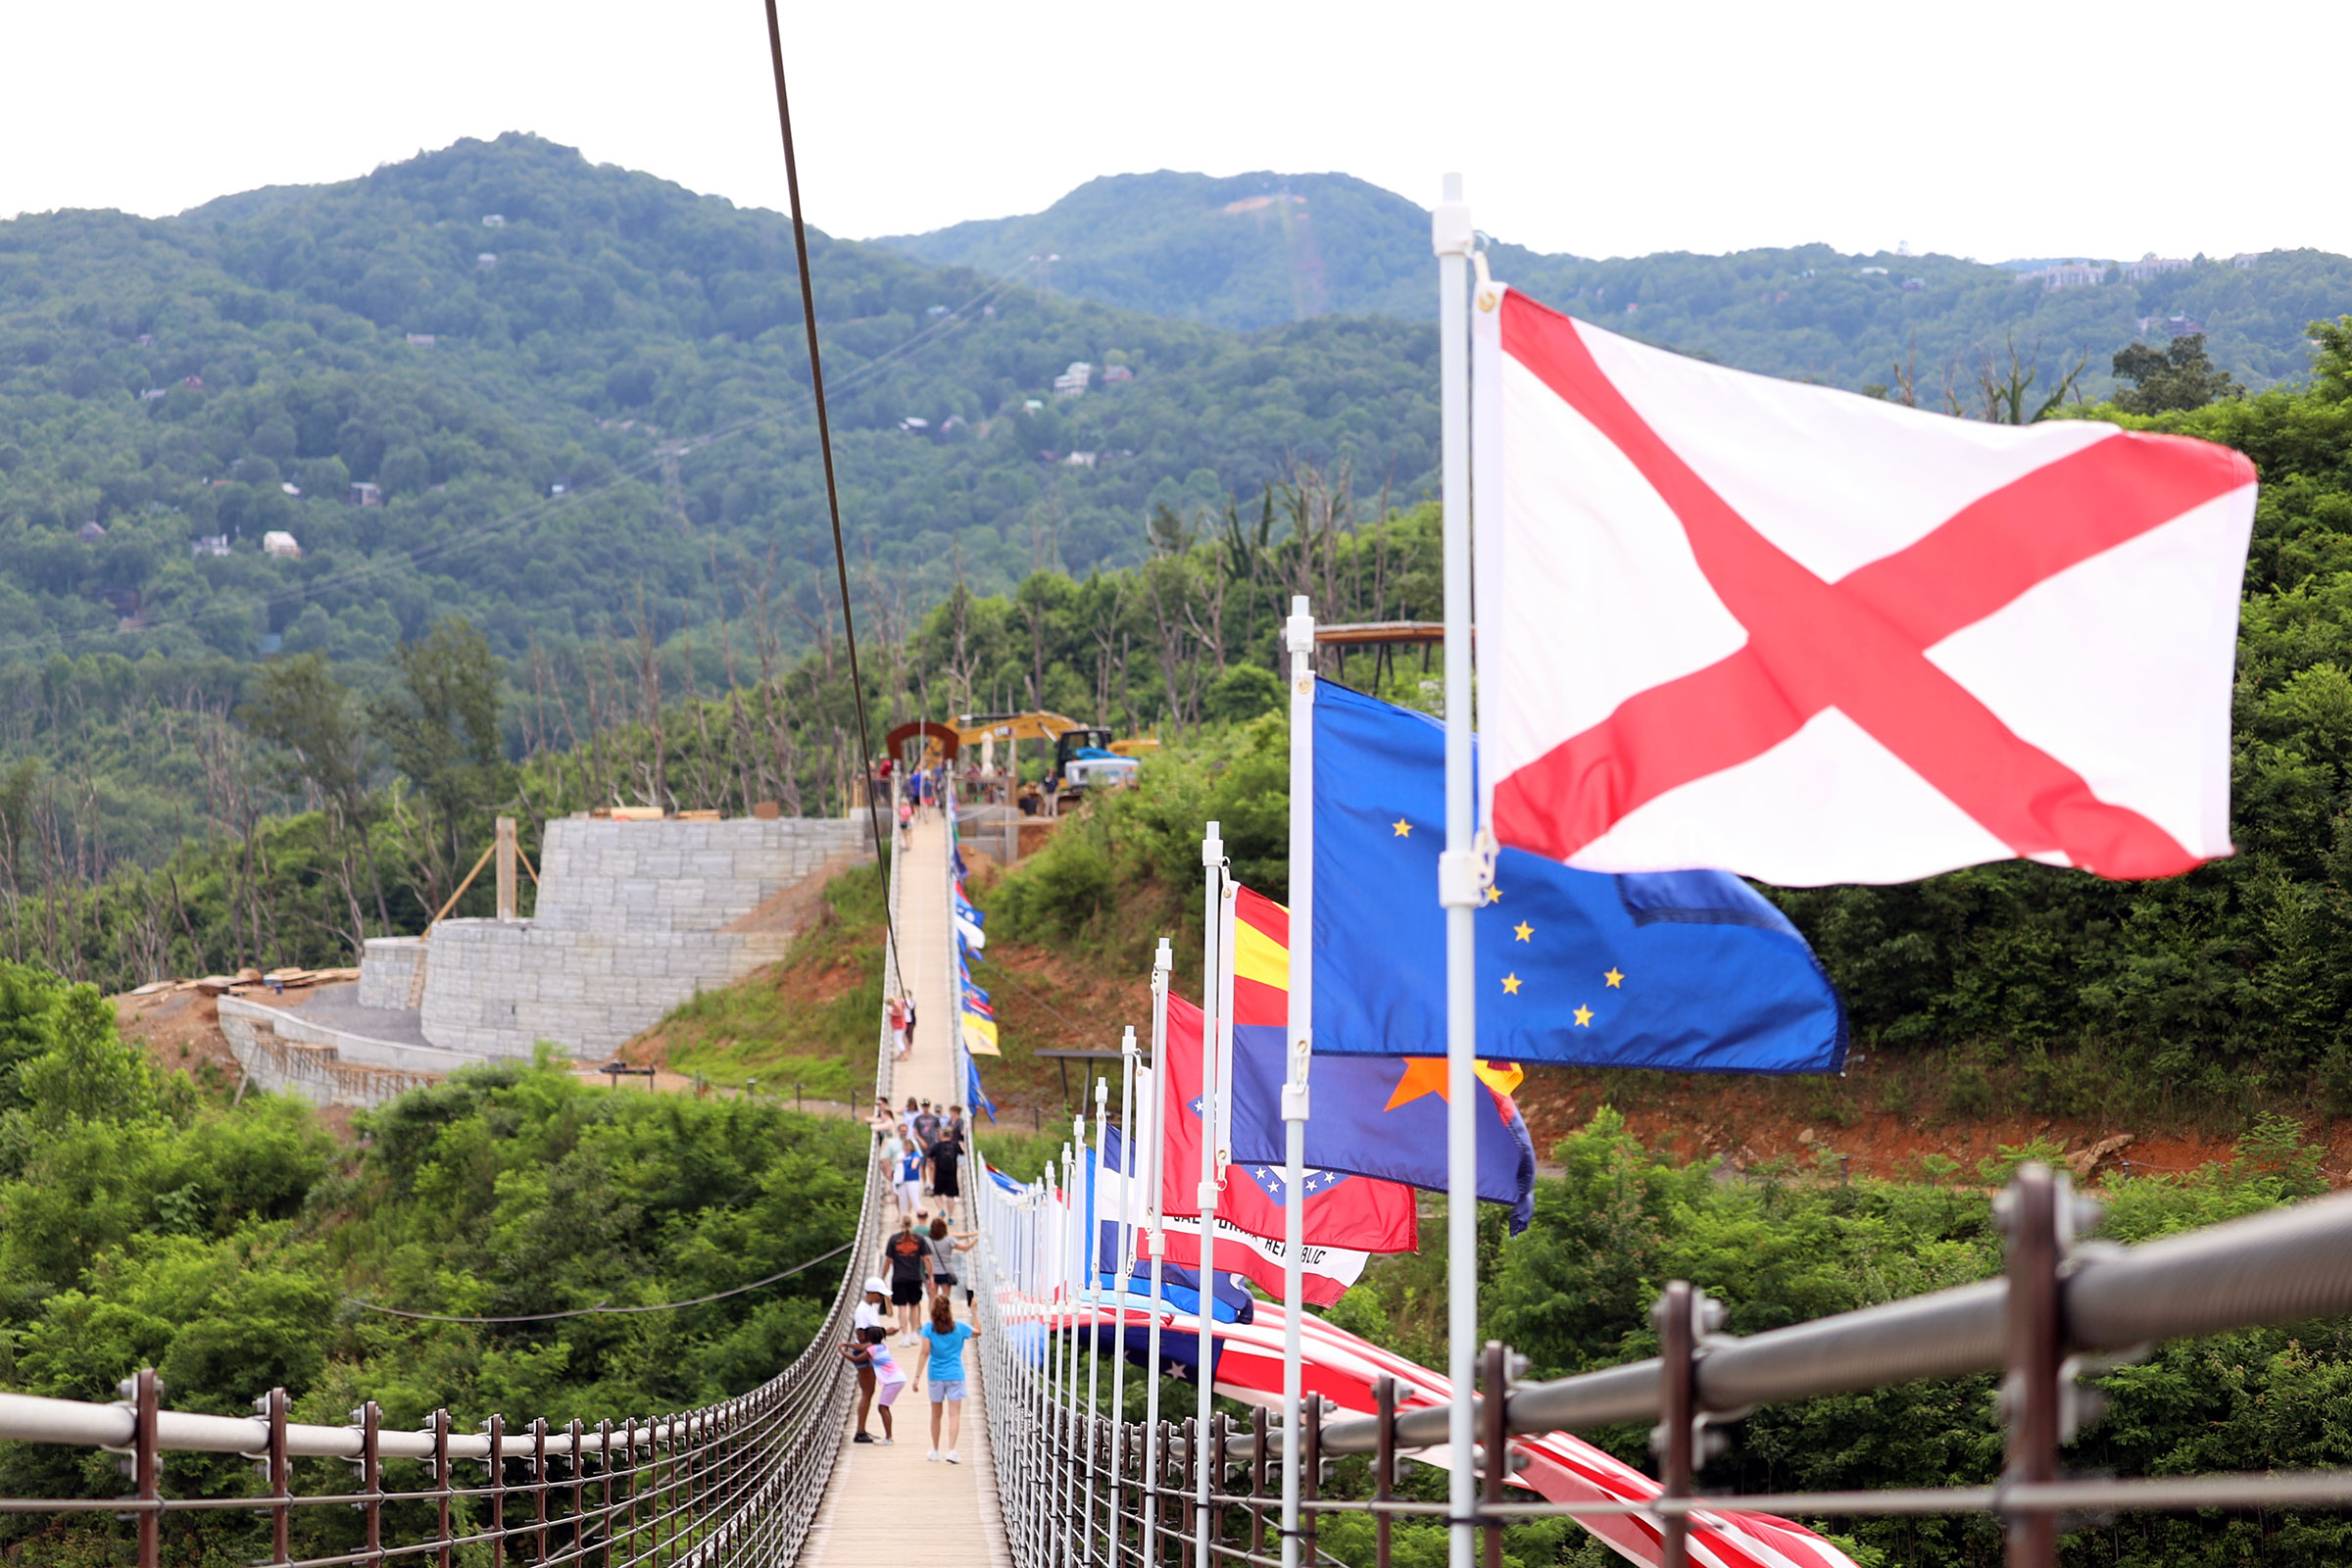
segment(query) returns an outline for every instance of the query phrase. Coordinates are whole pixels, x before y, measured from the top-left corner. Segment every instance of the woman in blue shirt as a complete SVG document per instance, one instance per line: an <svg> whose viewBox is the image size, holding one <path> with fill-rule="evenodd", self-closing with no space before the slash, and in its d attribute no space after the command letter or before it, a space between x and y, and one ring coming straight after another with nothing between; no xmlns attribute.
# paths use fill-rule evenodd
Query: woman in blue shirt
<svg viewBox="0 0 2352 1568"><path fill-rule="evenodd" d="M964 1343L980 1338L976 1326L956 1321L950 1298L944 1292L933 1299L930 1320L921 1331L928 1352L923 1374L930 1384L932 1448L927 1458L959 1464L958 1449L961 1405L967 1390L963 1353ZM943 1451L939 1446L943 1405L947 1420L947 1446Z"/></svg>

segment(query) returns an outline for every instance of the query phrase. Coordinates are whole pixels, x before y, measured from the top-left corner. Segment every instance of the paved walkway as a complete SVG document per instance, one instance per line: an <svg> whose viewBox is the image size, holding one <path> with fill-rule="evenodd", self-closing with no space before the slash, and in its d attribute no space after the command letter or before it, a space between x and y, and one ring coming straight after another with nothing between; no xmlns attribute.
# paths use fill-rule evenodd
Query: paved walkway
<svg viewBox="0 0 2352 1568"><path fill-rule="evenodd" d="M844 1444L819 1513L800 1560L801 1568L898 1568L932 1561L1009 1568L981 1404L978 1355L967 1348L966 1363L975 1375L963 1413L958 1465L928 1462L929 1394L904 1393L894 1408L899 1438L893 1446ZM913 847L903 855L898 929L902 969L915 992L918 1021L915 1050L894 1074L895 1101L902 1105L910 1094L942 1104L964 1098L953 1079L952 1030L957 1016L950 996L953 968L945 886L945 825L935 814L915 827ZM893 1348L910 1370L920 1348ZM879 1419L869 1419L869 1430L879 1437Z"/></svg>

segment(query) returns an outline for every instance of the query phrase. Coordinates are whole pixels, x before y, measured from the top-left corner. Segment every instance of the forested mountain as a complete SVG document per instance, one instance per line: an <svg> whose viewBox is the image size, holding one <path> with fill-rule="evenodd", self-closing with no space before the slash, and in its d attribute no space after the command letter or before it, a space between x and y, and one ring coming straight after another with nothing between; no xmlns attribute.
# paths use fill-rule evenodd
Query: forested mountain
<svg viewBox="0 0 2352 1568"><path fill-rule="evenodd" d="M0 660L59 646L245 657L269 634L346 658L379 659L437 611L464 610L507 651L599 635L641 593L662 636L712 614L712 565L778 557L777 588L808 580L826 541L786 221L513 135L457 145L336 186L255 191L160 221L72 211L0 223ZM1303 463L1340 461L1416 487L1434 467L1434 333L1394 321L1318 321L1248 338L1036 293L1025 276L983 276L816 236L813 257L854 544L912 602L937 598L956 576L999 590L1039 565L1140 559L1147 500L1213 502ZM1096 367L1092 396L1057 400L1051 383L1075 360ZM300 564L264 558L262 535L282 528L301 542ZM228 555L190 559L191 539L225 535ZM381 507L349 506L355 482L378 486Z"/></svg>
<svg viewBox="0 0 2352 1568"><path fill-rule="evenodd" d="M2309 367L2305 323L2352 311L2352 259L2310 250L2194 261L2188 266L2130 279L2111 262L2105 282L2051 289L2017 265L1994 266L1943 256L1841 255L1825 244L1709 256L1675 253L1593 261L1494 243L1493 274L1563 310L1646 339L1754 370L1860 389L1912 376L1922 405L1976 410L1987 356L2005 364L2012 341L2051 387L2086 354L2082 389L2093 399L2110 390L2109 358L2134 339L2203 329L2215 361L2248 387L2300 378ZM1433 319L1437 304L1426 210L1349 175L1256 172L1225 178L1165 172L1093 179L1037 215L970 222L878 242L914 256L995 271L1051 254L1054 288L1106 304L1248 330L1334 312Z"/></svg>

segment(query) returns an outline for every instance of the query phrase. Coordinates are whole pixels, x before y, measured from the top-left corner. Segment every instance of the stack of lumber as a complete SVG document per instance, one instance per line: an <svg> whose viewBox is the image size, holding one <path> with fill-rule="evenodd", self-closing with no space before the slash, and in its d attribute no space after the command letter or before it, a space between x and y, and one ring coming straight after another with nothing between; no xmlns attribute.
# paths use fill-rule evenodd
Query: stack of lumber
<svg viewBox="0 0 2352 1568"><path fill-rule="evenodd" d="M135 998L194 990L208 996L271 994L325 984L353 982L360 978L358 967L312 969L289 967L265 972L249 966L234 974L161 980L142 985L127 994Z"/></svg>

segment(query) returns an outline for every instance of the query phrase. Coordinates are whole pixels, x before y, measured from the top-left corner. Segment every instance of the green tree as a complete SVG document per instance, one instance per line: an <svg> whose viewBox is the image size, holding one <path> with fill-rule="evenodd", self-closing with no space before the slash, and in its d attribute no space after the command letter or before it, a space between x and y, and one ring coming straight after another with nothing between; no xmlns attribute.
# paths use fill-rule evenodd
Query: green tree
<svg viewBox="0 0 2352 1568"><path fill-rule="evenodd" d="M2198 409L2217 401L2241 395L2243 390L2230 373L2213 366L2202 332L2174 337L2163 351L2141 341L2128 345L2114 356L2112 373L2118 381L2133 383L2117 391L2112 401L2125 411L2140 415Z"/></svg>
<svg viewBox="0 0 2352 1568"><path fill-rule="evenodd" d="M402 644L395 657L402 690L370 705L369 713L396 766L418 791L434 823L434 839L422 867L427 905L437 907L457 882L466 850L487 809L513 794L512 768L505 762L499 723L501 665L482 633L471 622L455 615L442 617L422 640Z"/></svg>
<svg viewBox="0 0 2352 1568"><path fill-rule="evenodd" d="M307 785L324 808L330 835L340 851L343 890L352 914L354 947L366 934L353 880L351 849L355 841L365 865L383 933L393 930L369 830L377 812L369 785L368 741L350 692L332 675L323 655L313 651L267 665L257 682L255 695L238 715L256 735L282 753L269 764L278 786L291 791Z"/></svg>

